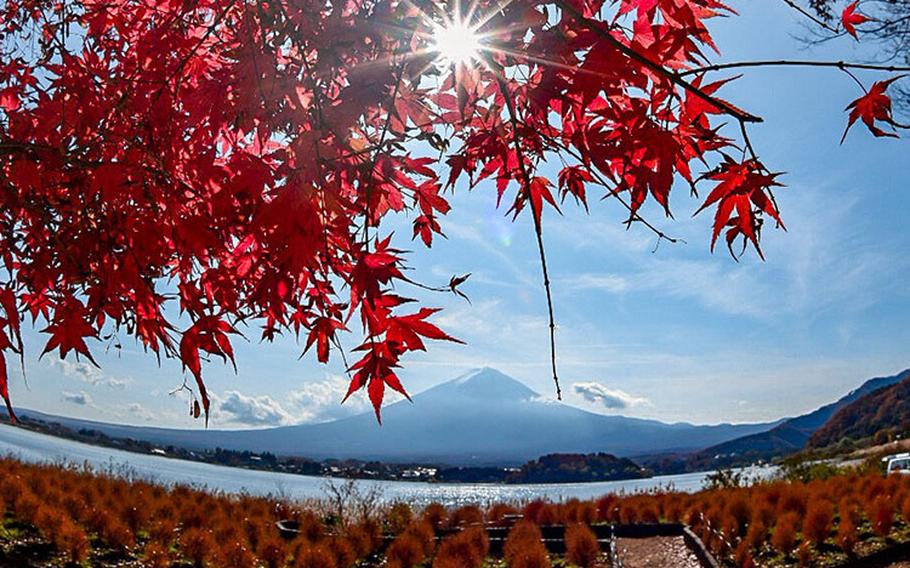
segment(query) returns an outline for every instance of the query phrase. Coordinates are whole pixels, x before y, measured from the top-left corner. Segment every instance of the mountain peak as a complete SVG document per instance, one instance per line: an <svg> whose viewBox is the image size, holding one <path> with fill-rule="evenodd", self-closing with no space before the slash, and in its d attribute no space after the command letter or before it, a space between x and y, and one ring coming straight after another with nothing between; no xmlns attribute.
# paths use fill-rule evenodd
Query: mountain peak
<svg viewBox="0 0 910 568"><path fill-rule="evenodd" d="M493 368L485 367L473 370L447 383L440 385L461 395L473 398L481 398L493 401L514 401L529 400L540 395L519 381Z"/></svg>
<svg viewBox="0 0 910 568"><path fill-rule="evenodd" d="M371 412L324 423L295 425L269 429L237 431L199 430L174 430L100 424L49 416L48 421L58 421L74 429L89 428L103 432L112 437L138 439L161 445L173 445L196 450L220 447L240 451L268 452L285 456L305 456L312 459L349 458L397 463L434 463L458 465L517 465L546 454L603 452L622 456L677 452L710 446L750 433L767 430L769 425L729 426L670 426L656 421L599 415L559 403L545 403L527 386L495 369L476 370L416 394L412 403L400 401L386 407L386 422L380 428Z"/></svg>

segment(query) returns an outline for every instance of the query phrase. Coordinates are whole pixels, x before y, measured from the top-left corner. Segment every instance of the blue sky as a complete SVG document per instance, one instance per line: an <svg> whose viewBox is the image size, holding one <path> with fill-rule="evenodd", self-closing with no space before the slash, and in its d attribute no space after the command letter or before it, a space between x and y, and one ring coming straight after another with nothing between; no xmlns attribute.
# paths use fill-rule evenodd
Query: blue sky
<svg viewBox="0 0 910 568"><path fill-rule="evenodd" d="M770 169L788 172L778 197L789 232L767 230L764 236L765 263L750 255L737 264L723 252L709 253L709 215L690 218L698 205L682 187L672 204L677 220L666 220L653 208L648 216L670 235L683 238L688 244L660 244L641 227L626 232L619 204L593 200L590 215L566 206L563 218L548 210L543 220L558 318L558 357L566 402L592 411L700 423L760 421L798 414L835 399L872 376L892 374L910 366L908 319L910 308L907 214L910 209L908 140L875 140L859 124L841 147L838 143L846 122L845 105L861 94L848 76L831 70L750 70L722 95L766 120L751 131L758 152ZM465 288L474 304L449 296L405 291L445 310L434 320L468 345L434 344L428 353L411 357L400 375L409 391L417 392L476 367L492 365L551 398L555 393L550 381L546 309L532 228L527 214L512 224L495 205L495 190L485 187L457 193L443 229L449 237L425 252L414 243L410 263L427 283L445 283L454 274L473 273ZM167 394L184 381L177 362L158 362L128 340L118 355L93 346L102 371L72 361L36 360L44 341L34 332L28 334L28 387L14 370L11 389L16 405L67 415L138 424L203 427L189 417L186 397ZM340 360L324 367L308 356L298 361L301 347L289 339L270 344L238 343L238 374L215 361L203 370L216 403L211 426L230 428L325 420L367 409L362 396L338 406L346 385ZM872 58L847 37L811 50L792 37L803 33L796 15L779 2L733 2L742 16L713 23L722 61L775 58L862 59ZM410 234L403 228L398 234L402 246ZM881 75L859 75L869 84Z"/></svg>

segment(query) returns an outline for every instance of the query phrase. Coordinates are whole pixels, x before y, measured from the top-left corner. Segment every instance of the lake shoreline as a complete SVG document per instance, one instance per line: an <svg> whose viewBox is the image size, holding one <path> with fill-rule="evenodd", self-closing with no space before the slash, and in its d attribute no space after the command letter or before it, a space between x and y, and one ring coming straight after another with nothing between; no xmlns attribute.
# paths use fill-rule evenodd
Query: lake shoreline
<svg viewBox="0 0 910 568"><path fill-rule="evenodd" d="M292 500L324 499L330 487L348 483L361 492L377 491L385 502L406 501L419 504L438 502L451 506L497 502L525 502L537 499L545 499L556 502L572 499L591 499L607 494L628 494L670 488L675 491L691 493L702 489L710 472L705 472L620 481L585 483L509 485L491 484L428 483L408 481L347 480L339 478L309 476L238 468L128 452L79 443L4 425L0 429L0 452L30 463L64 463L77 466L85 465L113 475L143 479L165 486L180 485L203 488L210 491L240 494L281 496ZM750 477L765 478L773 474L773 468L753 468L745 471Z"/></svg>
<svg viewBox="0 0 910 568"><path fill-rule="evenodd" d="M357 459L331 459L317 460L299 456L280 456L267 452L256 453L218 448L201 450L173 445L164 445L131 438L110 436L96 429L82 428L78 430L57 422L35 417L23 412L14 427L70 441L143 455L153 455L169 458L257 471L346 479L459 484L466 483L492 485L582 483L592 482L623 481L653 477L655 472L639 465L628 458L620 458L607 454L555 454L544 456L518 467L504 465L496 466L470 466L433 463L397 462ZM540 471L545 463L550 466L550 471ZM577 478L571 480L573 466ZM586 473L582 479L581 470Z"/></svg>

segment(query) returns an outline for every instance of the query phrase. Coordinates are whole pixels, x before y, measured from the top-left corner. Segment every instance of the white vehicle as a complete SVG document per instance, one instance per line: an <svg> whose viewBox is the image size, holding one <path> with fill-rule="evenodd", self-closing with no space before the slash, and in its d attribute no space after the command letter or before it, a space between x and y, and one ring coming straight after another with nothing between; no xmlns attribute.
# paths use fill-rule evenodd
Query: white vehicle
<svg viewBox="0 0 910 568"><path fill-rule="evenodd" d="M887 463L887 474L897 473L902 474L910 474L910 453L902 453L885 457L881 460Z"/></svg>

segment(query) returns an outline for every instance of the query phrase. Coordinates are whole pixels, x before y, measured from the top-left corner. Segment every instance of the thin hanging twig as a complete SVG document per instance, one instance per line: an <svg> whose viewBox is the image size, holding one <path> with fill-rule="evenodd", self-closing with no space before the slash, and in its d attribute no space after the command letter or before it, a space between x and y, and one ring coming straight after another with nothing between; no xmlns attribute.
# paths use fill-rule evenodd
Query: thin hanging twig
<svg viewBox="0 0 910 568"><path fill-rule="evenodd" d="M524 160L524 155L518 135L518 118L513 99L508 89L502 69L488 57L486 63L494 68L499 89L506 102L509 117L519 170L524 188L530 204L540 260L548 310L551 367L553 380L555 385L558 400L563 400L558 375L556 359L556 342L555 337L556 327L550 279L543 238L541 218L542 213L531 197L531 179Z"/></svg>

